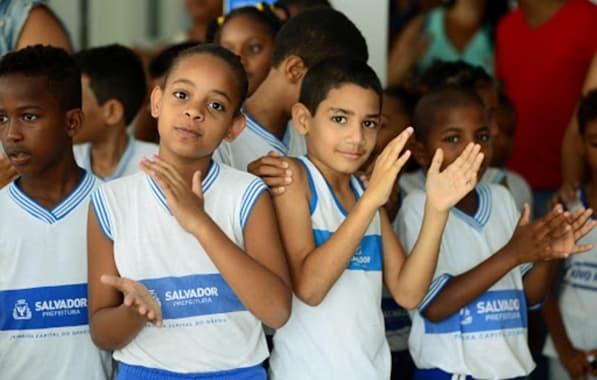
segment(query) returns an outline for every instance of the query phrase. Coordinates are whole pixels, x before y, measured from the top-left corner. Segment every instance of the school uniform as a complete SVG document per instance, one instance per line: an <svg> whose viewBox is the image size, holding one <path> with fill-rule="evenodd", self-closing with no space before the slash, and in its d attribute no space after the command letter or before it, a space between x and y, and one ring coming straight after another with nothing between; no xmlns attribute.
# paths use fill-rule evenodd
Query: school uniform
<svg viewBox="0 0 597 380"><path fill-rule="evenodd" d="M97 349L89 336L87 298L87 241L86 230L89 195L96 185L96 178L87 172L75 189L50 211L38 203L21 190L18 179L0 190L0 267L3 273L0 277L0 377L4 379L78 379L106 380L112 375L110 354Z"/></svg>
<svg viewBox="0 0 597 380"><path fill-rule="evenodd" d="M380 306L382 287L382 245L380 215L376 213L350 263L318 306L311 307L293 295L291 319L274 334L274 348L270 361L270 375L273 380L315 379L387 379L390 374L390 352L384 333L383 315ZM300 162L304 164L308 175L311 195L310 213L315 243L318 247L329 239L345 219L347 215L323 176L307 157L300 157ZM364 191L361 183L352 175L351 185L356 197L360 197Z"/></svg>
<svg viewBox="0 0 597 380"><path fill-rule="evenodd" d="M416 310L411 312L412 325L409 347L417 368L429 371L418 371L419 379L430 379L437 370L452 375L467 375L481 379L505 379L527 375L535 367L527 344L527 308L523 286L523 276L532 268L532 264L525 264L510 271L476 299L452 315L439 322L431 322L421 314L451 279L471 269L487 259L500 249L510 240L519 218L519 213L508 190L501 186L479 183L475 189L479 202L477 211L471 216L454 207L450 212L441 243L438 262L432 283L427 294ZM399 238L407 253L412 251L422 224L425 196L425 192L415 191L408 195L404 201L398 217Z"/></svg>
<svg viewBox="0 0 597 380"><path fill-rule="evenodd" d="M247 165L252 162L266 155L273 150L283 156L291 155L297 156L306 154L306 145L303 136L301 136L289 122L283 140L281 140L261 125L248 114L243 111L246 121L246 125L242 132L231 142L223 141L214 152L213 159L219 162L243 171L247 171Z"/></svg>
<svg viewBox="0 0 597 380"><path fill-rule="evenodd" d="M566 333L572 345L575 349L587 351L597 349L597 321L594 316L597 309L597 229L593 229L584 237L577 244L593 244L593 249L587 252L570 256L563 262L563 277L560 285L558 303ZM549 334L544 345L543 353L557 364L559 360L555 346ZM572 212L580 207L589 208L584 188L576 192L580 202L571 207Z"/></svg>
<svg viewBox="0 0 597 380"><path fill-rule="evenodd" d="M102 231L113 244L114 259L120 276L142 282L160 303L163 315L163 327L157 328L148 323L126 346L114 352L114 358L121 362L119 380L152 375L151 379L188 378L181 375L205 375L207 379L252 378L265 380L265 371L260 365L268 354L261 323L239 300L195 237L183 230L168 208L164 194L155 181L142 172L101 185L92 197L92 203ZM231 240L240 247L244 247L244 229L253 207L266 187L262 180L213 161L202 183L205 211Z"/></svg>
<svg viewBox="0 0 597 380"><path fill-rule="evenodd" d="M139 164L143 157L150 157L154 154L158 154L158 145L153 143L146 142L134 139L132 136L129 136L127 145L119 162L113 173L109 176L105 177L97 177L104 181L110 181L114 179L129 175L134 174L140 171ZM73 150L75 159L78 165L88 171L92 173L91 152L91 143L75 144Z"/></svg>

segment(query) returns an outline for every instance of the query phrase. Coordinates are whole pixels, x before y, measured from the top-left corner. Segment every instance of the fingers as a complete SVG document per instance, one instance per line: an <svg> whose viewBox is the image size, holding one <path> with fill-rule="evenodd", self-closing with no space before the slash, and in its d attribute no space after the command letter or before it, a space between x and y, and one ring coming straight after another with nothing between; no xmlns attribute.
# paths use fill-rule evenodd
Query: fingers
<svg viewBox="0 0 597 380"><path fill-rule="evenodd" d="M443 150L439 147L434 154L431 164L428 170L428 174L435 174L439 173L441 166L443 162L444 156Z"/></svg>
<svg viewBox="0 0 597 380"><path fill-rule="evenodd" d="M286 186L292 183L292 172L289 168L288 164L280 154L272 150L268 155L252 162L247 166L247 170L251 173L261 178L272 191L275 194L280 194L284 192Z"/></svg>
<svg viewBox="0 0 597 380"><path fill-rule="evenodd" d="M410 137L413 133L413 127L409 127L404 130L396 137L392 140L387 145L378 157L378 159L388 157L392 162L398 157L400 152L403 150L406 143Z"/></svg>
<svg viewBox="0 0 597 380"><path fill-rule="evenodd" d="M126 281L122 277L111 275L103 274L100 278L100 282L104 284L112 287L117 289L118 290L123 293L126 293L130 290L127 286Z"/></svg>
<svg viewBox="0 0 597 380"><path fill-rule="evenodd" d="M111 286L123 293L124 297L123 301L123 305L127 307L134 308L139 315L143 316L149 321L159 327L162 323L162 314L160 306L143 284L129 279L111 275L104 274L100 278L101 283Z"/></svg>
<svg viewBox="0 0 597 380"><path fill-rule="evenodd" d="M193 174L192 181L192 190L194 194L201 198L203 198L203 192L201 182L201 171L197 171Z"/></svg>

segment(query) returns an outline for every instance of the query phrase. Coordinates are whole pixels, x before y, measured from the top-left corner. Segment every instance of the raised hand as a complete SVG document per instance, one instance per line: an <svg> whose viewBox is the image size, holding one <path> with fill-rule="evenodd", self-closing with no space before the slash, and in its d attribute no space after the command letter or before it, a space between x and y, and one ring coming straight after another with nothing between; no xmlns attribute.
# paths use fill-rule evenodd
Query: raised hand
<svg viewBox="0 0 597 380"><path fill-rule="evenodd" d="M187 232L193 232L197 224L200 223L199 217L204 214L204 206L203 191L201 185L201 173L198 171L194 173L191 186L185 181L177 170L171 165L155 154L152 161L145 159L142 160L141 165L142 170L156 181L165 195L168 207L179 223Z"/></svg>
<svg viewBox="0 0 597 380"><path fill-rule="evenodd" d="M292 184L292 171L288 167L288 163L284 161L284 157L275 151L270 151L267 155L249 163L247 166L247 171L261 178L272 191L274 195L282 194L285 190L287 185Z"/></svg>
<svg viewBox="0 0 597 380"><path fill-rule="evenodd" d="M375 207L381 207L386 203L393 190L394 184L398 174L410 156L411 152L409 150L402 152L408 139L413 134L413 127L407 128L391 141L387 145L381 153L376 158L374 167L368 181L367 188L363 196L365 198L372 201Z"/></svg>
<svg viewBox="0 0 597 380"><path fill-rule="evenodd" d="M470 143L456 160L455 160L446 168L440 172L440 170L443 160L443 151L439 148L435 153L427 173L426 188L427 200L432 207L439 211L446 211L455 205L467 194L474 188L477 182L477 174L484 157L480 150L480 145L476 144Z"/></svg>
<svg viewBox="0 0 597 380"><path fill-rule="evenodd" d="M105 274L100 277L100 281L104 284L112 287L120 291L124 296L123 305L133 310L141 316L144 316L146 319L157 327L161 327L163 322L161 307L157 301L143 284L129 279Z"/></svg>
<svg viewBox="0 0 597 380"><path fill-rule="evenodd" d="M587 355L584 351L577 350L571 347L568 351L560 353L560 360L562 364L568 373L571 379L588 379L588 375L591 371L591 365L587 359Z"/></svg>

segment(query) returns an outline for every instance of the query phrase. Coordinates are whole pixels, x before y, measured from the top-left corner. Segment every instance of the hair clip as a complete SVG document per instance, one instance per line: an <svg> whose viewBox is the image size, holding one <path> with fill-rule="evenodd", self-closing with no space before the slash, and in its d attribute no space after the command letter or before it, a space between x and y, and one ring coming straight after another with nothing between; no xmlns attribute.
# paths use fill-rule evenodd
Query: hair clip
<svg viewBox="0 0 597 380"><path fill-rule="evenodd" d="M223 22L224 24L225 18L224 16L220 16L217 18L217 22L219 26L222 26Z"/></svg>

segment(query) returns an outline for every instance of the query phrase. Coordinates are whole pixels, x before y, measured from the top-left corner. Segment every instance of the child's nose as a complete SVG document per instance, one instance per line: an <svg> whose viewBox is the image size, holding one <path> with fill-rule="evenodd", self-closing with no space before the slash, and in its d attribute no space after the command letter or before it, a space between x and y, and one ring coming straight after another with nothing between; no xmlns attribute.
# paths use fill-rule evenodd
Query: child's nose
<svg viewBox="0 0 597 380"><path fill-rule="evenodd" d="M5 126L5 132L4 130L5 135L8 140L17 141L21 139L22 139L22 131L20 123L17 121L8 121Z"/></svg>
<svg viewBox="0 0 597 380"><path fill-rule="evenodd" d="M190 108L185 111L185 115L190 118L194 121L203 121L205 117L204 118L204 114L202 110L198 108Z"/></svg>

